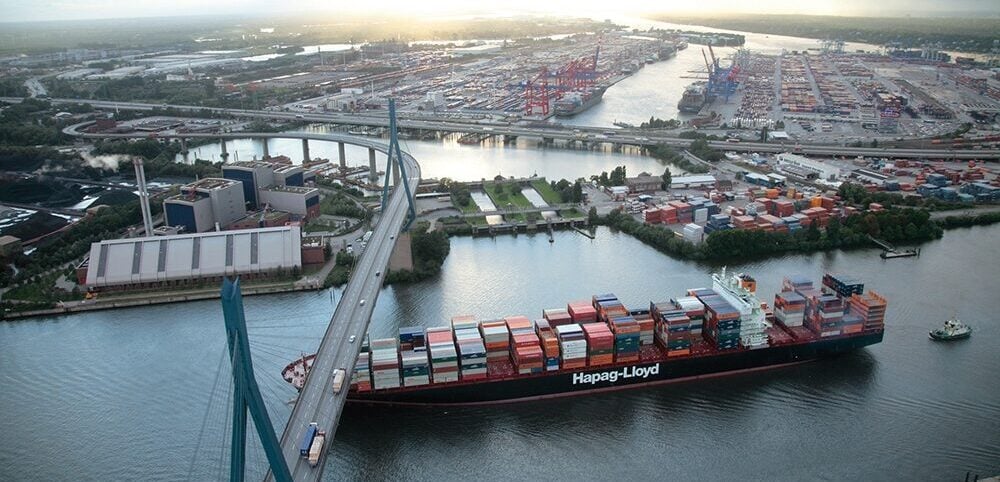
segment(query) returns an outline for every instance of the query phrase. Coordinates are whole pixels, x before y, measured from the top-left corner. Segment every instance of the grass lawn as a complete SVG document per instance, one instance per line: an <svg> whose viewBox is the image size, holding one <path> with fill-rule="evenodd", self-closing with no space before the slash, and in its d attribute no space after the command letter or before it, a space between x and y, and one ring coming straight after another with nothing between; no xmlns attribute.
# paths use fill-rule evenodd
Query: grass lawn
<svg viewBox="0 0 1000 482"><path fill-rule="evenodd" d="M561 211L560 212L561 217L566 218L578 218L585 217L585 214L579 210L575 208L566 209Z"/></svg>
<svg viewBox="0 0 1000 482"><path fill-rule="evenodd" d="M515 183L502 183L503 188L501 193L496 192L495 187L497 183L493 182L486 182L484 185L484 190L494 202L498 209L504 209L509 203L515 207L528 208L534 207L521 192L521 186Z"/></svg>
<svg viewBox="0 0 1000 482"><path fill-rule="evenodd" d="M452 205L463 213L473 213L480 212L480 210L475 202L470 200L467 206L463 206L458 204L455 199L455 196L451 196Z"/></svg>
<svg viewBox="0 0 1000 482"><path fill-rule="evenodd" d="M563 202L561 197L544 178L532 181L532 185L545 201L547 203L551 205L561 204Z"/></svg>

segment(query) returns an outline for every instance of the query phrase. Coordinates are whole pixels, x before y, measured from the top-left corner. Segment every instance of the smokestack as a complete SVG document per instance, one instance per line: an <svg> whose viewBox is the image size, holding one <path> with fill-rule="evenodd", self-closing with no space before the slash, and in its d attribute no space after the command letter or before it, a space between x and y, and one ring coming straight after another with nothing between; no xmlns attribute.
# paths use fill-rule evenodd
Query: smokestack
<svg viewBox="0 0 1000 482"><path fill-rule="evenodd" d="M142 215L145 232L147 237L153 236L153 226L149 202L149 194L147 188L144 170L143 162L141 157L135 157L133 160L135 171L138 190L140 201L140 207Z"/></svg>

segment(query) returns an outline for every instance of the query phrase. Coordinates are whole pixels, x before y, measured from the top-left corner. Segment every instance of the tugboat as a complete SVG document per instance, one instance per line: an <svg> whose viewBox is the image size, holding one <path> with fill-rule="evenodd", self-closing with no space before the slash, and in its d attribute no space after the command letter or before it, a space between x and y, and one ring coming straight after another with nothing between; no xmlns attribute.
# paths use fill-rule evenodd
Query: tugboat
<svg viewBox="0 0 1000 482"><path fill-rule="evenodd" d="M971 336L972 329L953 316L951 319L945 321L944 325L940 328L929 332L930 338L937 341L948 341L967 338Z"/></svg>

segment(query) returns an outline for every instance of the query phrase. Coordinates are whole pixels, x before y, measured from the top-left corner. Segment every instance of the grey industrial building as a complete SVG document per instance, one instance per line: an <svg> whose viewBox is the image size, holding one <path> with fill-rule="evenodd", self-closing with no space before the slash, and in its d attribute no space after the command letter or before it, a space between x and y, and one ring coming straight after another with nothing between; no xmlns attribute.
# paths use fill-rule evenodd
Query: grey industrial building
<svg viewBox="0 0 1000 482"><path fill-rule="evenodd" d="M224 276L240 275L245 278L263 277L301 270L301 233L298 225L267 228L106 240L92 244L85 279L89 289L131 289L154 288L158 286L178 286L199 281L218 281Z"/></svg>
<svg viewBox="0 0 1000 482"><path fill-rule="evenodd" d="M273 186L304 186L304 171L302 167L290 165L257 161L244 161L223 165L223 178L241 182L248 209L260 209L264 204L257 193L262 189Z"/></svg>
<svg viewBox="0 0 1000 482"><path fill-rule="evenodd" d="M214 178L206 178L180 187L181 193L164 200L165 223L170 226L183 226L187 233L198 233L215 229L216 225L223 227L234 221L245 217L247 211L243 187L240 182L226 179Z"/></svg>

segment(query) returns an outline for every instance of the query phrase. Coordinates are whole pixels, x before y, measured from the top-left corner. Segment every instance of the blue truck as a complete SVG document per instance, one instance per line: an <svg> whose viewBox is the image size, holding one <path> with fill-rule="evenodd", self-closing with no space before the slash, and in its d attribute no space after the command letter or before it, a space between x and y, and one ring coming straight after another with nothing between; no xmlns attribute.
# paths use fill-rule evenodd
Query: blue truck
<svg viewBox="0 0 1000 482"><path fill-rule="evenodd" d="M317 423L313 422L308 427L300 444L300 455L304 457L309 456L310 449L312 445L314 437L317 433L318 429Z"/></svg>

